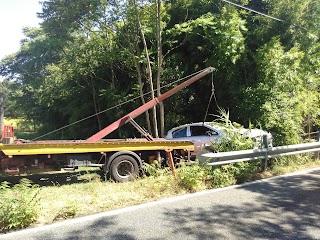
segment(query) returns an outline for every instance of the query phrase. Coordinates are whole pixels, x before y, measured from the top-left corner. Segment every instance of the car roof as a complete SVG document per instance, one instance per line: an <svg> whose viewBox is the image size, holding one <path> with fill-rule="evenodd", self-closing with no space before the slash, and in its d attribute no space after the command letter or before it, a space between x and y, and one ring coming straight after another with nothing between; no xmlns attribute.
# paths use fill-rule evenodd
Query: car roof
<svg viewBox="0 0 320 240"><path fill-rule="evenodd" d="M182 128L190 126L207 126L212 127L219 130L223 129L223 127L218 124L217 124L213 122L198 122L194 123L184 124L173 128L169 131L172 131Z"/></svg>

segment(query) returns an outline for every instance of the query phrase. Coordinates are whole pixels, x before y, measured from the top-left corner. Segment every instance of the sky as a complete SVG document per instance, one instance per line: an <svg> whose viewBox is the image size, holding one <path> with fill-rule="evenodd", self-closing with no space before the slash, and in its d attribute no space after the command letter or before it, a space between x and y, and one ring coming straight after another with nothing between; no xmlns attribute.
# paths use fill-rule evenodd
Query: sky
<svg viewBox="0 0 320 240"><path fill-rule="evenodd" d="M42 10L39 0L0 0L0 28L1 32L0 37L0 60L4 58L5 56L18 51L20 47L20 41L23 37L22 28L25 27L36 27L41 20L37 18L36 13Z"/></svg>

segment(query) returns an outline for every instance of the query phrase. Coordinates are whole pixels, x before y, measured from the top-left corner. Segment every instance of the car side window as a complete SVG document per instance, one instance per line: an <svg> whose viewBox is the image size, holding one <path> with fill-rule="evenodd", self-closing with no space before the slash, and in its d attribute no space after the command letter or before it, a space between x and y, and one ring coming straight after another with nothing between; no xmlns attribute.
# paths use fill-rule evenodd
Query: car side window
<svg viewBox="0 0 320 240"><path fill-rule="evenodd" d="M208 128L204 126L191 126L190 131L191 129L191 136L207 136L218 135L218 133L213 130Z"/></svg>
<svg viewBox="0 0 320 240"><path fill-rule="evenodd" d="M187 137L187 127L186 127L179 129L173 132L172 134L173 138L176 138Z"/></svg>

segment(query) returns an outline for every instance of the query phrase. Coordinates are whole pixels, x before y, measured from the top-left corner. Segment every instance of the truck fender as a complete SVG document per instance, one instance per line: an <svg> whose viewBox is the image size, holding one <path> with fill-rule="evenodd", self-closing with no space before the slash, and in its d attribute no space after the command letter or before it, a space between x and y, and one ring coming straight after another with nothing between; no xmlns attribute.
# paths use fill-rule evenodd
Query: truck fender
<svg viewBox="0 0 320 240"><path fill-rule="evenodd" d="M104 170L106 173L109 172L112 161L117 157L123 155L127 155L131 156L136 159L139 166L140 168L142 165L142 161L139 155L134 152L130 151L121 151L117 152L111 155L108 159L107 163L104 167Z"/></svg>

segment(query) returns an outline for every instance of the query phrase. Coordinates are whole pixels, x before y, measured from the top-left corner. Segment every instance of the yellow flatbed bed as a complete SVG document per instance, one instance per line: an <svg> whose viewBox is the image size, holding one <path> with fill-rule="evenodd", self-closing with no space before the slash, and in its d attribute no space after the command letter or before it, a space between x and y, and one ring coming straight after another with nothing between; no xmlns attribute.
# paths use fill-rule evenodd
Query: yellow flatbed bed
<svg viewBox="0 0 320 240"><path fill-rule="evenodd" d="M83 141L79 140L73 141L41 141L17 144L0 144L0 149L5 155L10 156L32 155L47 154L60 154L83 153L106 152L130 151L167 150L182 149L186 151L193 151L194 147L193 143L188 141L171 141L163 139L157 139L154 141L148 141L144 139L135 139L123 140L112 139L108 140L105 140L94 143L90 143Z"/></svg>

